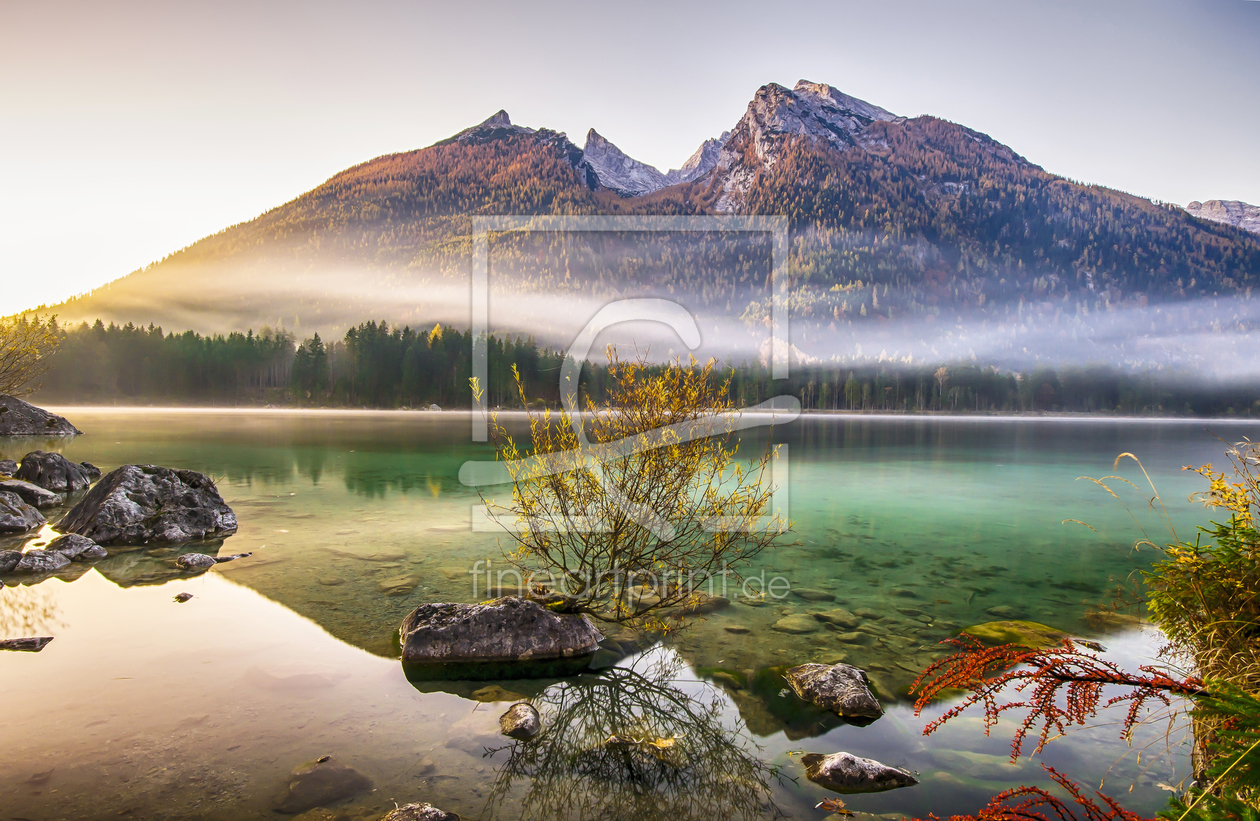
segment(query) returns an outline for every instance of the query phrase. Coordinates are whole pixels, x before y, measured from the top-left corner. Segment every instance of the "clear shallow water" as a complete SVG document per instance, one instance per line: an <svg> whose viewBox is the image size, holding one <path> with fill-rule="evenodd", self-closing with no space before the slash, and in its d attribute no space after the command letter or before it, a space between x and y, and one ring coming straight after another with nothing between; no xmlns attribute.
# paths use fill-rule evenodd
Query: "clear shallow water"
<svg viewBox="0 0 1260 821"><path fill-rule="evenodd" d="M0 780L6 815L29 818L267 817L293 766L328 753L366 773L377 788L337 806L351 817L375 818L398 802L429 801L469 818L545 818L568 806L573 817L823 817L812 806L830 794L804 779L796 754L845 750L920 772L920 787L846 799L851 809L876 813L972 812L994 793L1017 783L1044 783L1037 761L1006 764L1009 725L986 740L974 715L927 739L900 693L936 653L935 642L1004 611L1105 640L1111 657L1134 665L1152 654L1158 638L1129 620L1100 616L1115 587L1153 556L1131 548L1141 523L1157 542L1167 535L1140 492L1118 485L1133 514L1081 475L1104 476L1123 450L1142 457L1183 537L1205 518L1185 497L1200 486L1180 465L1222 460L1222 446L1204 427L1230 440L1257 434L1257 425L1130 421L810 417L774 433L791 448L790 499L798 543L763 555L756 570L835 597L834 603L790 596L755 608L740 603L696 621L661 647L623 662L626 672L571 682L410 684L395 657L393 632L405 614L420 601L476 600L469 570L477 560L501 556L494 535L470 532L469 509L478 499L456 479L461 463L490 453L468 441L468 419L457 414L127 411L78 409L68 413L88 435L64 443L0 443L0 458L18 458L38 445L108 468L146 461L213 475L242 524L221 550L255 554L190 579L168 566L174 552L120 551L89 569L0 593L0 633L57 636L41 654L0 653L0 697L5 705ZM888 699L886 716L864 728L797 715L778 693L734 686L769 666L841 658L868 669ZM1185 771L1182 748L1137 759L1110 725L1055 741L1041 759L1089 782L1107 772L1108 789L1138 811L1154 812ZM555 733L513 749L497 733L497 716L516 695L534 696ZM787 635L771 628L781 617L839 607L872 612L859 631ZM601 744L613 731L681 736L669 762L611 756ZM1163 748L1162 725L1138 741ZM184 590L196 597L182 606L171 599ZM1120 473L1143 482L1132 461Z"/></svg>

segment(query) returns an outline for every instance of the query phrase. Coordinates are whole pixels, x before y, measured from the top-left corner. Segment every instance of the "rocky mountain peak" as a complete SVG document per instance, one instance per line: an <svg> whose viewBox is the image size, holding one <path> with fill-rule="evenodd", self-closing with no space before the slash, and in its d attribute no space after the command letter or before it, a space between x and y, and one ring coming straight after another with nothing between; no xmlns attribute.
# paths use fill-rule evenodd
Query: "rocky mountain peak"
<svg viewBox="0 0 1260 821"><path fill-rule="evenodd" d="M1260 234L1260 207L1239 201L1217 200L1209 200L1202 202L1191 202L1186 207L1186 211L1196 217L1226 224L1254 233Z"/></svg>
<svg viewBox="0 0 1260 821"><path fill-rule="evenodd" d="M508 127L512 126L511 120L506 110L501 109L479 125L482 127L488 126L495 127Z"/></svg>
<svg viewBox="0 0 1260 821"><path fill-rule="evenodd" d="M792 90L799 97L812 100L819 110L830 113L832 117L845 116L866 120L867 124L877 120L891 120L896 119L895 115L884 109L843 93L828 84L813 82L801 79Z"/></svg>
<svg viewBox="0 0 1260 821"><path fill-rule="evenodd" d="M480 144L515 135L536 133L535 129L514 125L506 111L502 109L477 125L464 130L452 138L459 142L470 144Z"/></svg>
<svg viewBox="0 0 1260 821"><path fill-rule="evenodd" d="M792 90L776 83L769 83L759 89L720 152L716 164L723 192L717 203L718 210L730 210L746 192L759 171L773 166L777 159L777 149L785 138L801 137L841 151L860 145L862 132L874 122L899 119L891 112L841 92L826 84L801 79ZM756 159L756 166L750 167L746 160L750 152Z"/></svg>
<svg viewBox="0 0 1260 821"><path fill-rule="evenodd" d="M678 169L673 169L665 174L666 184L671 185L693 181L707 175L717 164L721 149L729 138L730 132L725 130L720 137L705 140L692 156Z"/></svg>
<svg viewBox="0 0 1260 821"><path fill-rule="evenodd" d="M582 164L594 174L600 186L628 196L637 196L653 192L669 184L665 175L655 168L630 157L592 128L588 132L583 150Z"/></svg>

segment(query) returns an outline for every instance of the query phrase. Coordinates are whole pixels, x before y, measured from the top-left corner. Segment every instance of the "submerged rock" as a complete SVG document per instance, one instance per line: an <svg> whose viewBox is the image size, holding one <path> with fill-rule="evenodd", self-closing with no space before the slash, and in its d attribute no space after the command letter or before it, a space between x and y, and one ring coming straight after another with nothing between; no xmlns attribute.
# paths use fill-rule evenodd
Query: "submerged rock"
<svg viewBox="0 0 1260 821"><path fill-rule="evenodd" d="M275 811L286 814L295 814L350 798L373 788L373 782L365 774L326 755L318 759L300 765L292 771L287 791L278 796L275 802Z"/></svg>
<svg viewBox="0 0 1260 821"><path fill-rule="evenodd" d="M803 600L813 602L829 602L834 601L835 597L833 593L823 590L807 588L794 588L792 593Z"/></svg>
<svg viewBox="0 0 1260 821"><path fill-rule="evenodd" d="M781 632L791 634L806 634L818 631L822 625L812 616L807 614L794 614L782 618L772 625L772 629Z"/></svg>
<svg viewBox="0 0 1260 821"><path fill-rule="evenodd" d="M526 698L522 694L507 690L498 684L485 686L471 692L472 699L482 703L515 702Z"/></svg>
<svg viewBox="0 0 1260 821"><path fill-rule="evenodd" d="M61 552L38 549L26 552L13 570L16 573L29 573L34 574L55 572L71 564L71 559Z"/></svg>
<svg viewBox="0 0 1260 821"><path fill-rule="evenodd" d="M77 504L70 510L60 524L60 530L84 535L103 545L116 544L175 543L235 532L237 525L236 516L219 494L212 480L200 473L151 465L125 465L109 473Z"/></svg>
<svg viewBox="0 0 1260 821"><path fill-rule="evenodd" d="M55 492L75 492L89 487L93 479L90 471L80 464L71 461L59 453L52 453L37 450L27 454L22 459L18 471L14 474L15 478L23 480Z"/></svg>
<svg viewBox="0 0 1260 821"><path fill-rule="evenodd" d="M214 566L217 562L215 558L206 554L194 553L187 553L179 556L175 561L176 566L185 570L204 570Z"/></svg>
<svg viewBox="0 0 1260 821"><path fill-rule="evenodd" d="M810 754L802 756L801 761L805 767L807 778L828 789L842 793L860 793L879 792L919 784L915 777L905 771L885 765L872 759L860 758L844 751L830 755Z"/></svg>
<svg viewBox="0 0 1260 821"><path fill-rule="evenodd" d="M343 811L319 807L294 816L294 821L351 821L350 817Z"/></svg>
<svg viewBox="0 0 1260 821"><path fill-rule="evenodd" d="M72 560L95 560L107 557L107 551L88 538L77 534L65 534L55 539L46 546L45 550L60 553Z"/></svg>
<svg viewBox="0 0 1260 821"><path fill-rule="evenodd" d="M67 419L49 412L10 395L0 395L0 436L65 436L82 434Z"/></svg>
<svg viewBox="0 0 1260 821"><path fill-rule="evenodd" d="M405 618L400 629L403 661L409 663L531 661L584 656L595 653L602 636L584 615L554 613L534 602L514 597L505 597L483 604L434 603L421 605Z"/></svg>
<svg viewBox="0 0 1260 821"><path fill-rule="evenodd" d="M380 821L461 821L461 816L443 811L427 803L414 803L399 807L384 816Z"/></svg>
<svg viewBox="0 0 1260 821"><path fill-rule="evenodd" d="M855 614L843 608L838 608L831 610L822 612L814 613L814 618L826 624L851 629L860 625L862 620Z"/></svg>
<svg viewBox="0 0 1260 821"><path fill-rule="evenodd" d="M46 523L46 519L38 510L27 503L15 493L0 490L0 533L24 533L38 528Z"/></svg>
<svg viewBox="0 0 1260 821"><path fill-rule="evenodd" d="M1006 620L975 625L965 628L963 632L971 635L988 645L1017 644L1032 648L1042 648L1059 644L1068 634L1051 627L1034 622L1017 620Z"/></svg>
<svg viewBox="0 0 1260 821"><path fill-rule="evenodd" d="M522 702L512 705L499 719L500 729L503 735L522 740L526 740L536 735L541 728L541 720L538 711L530 704Z"/></svg>
<svg viewBox="0 0 1260 821"><path fill-rule="evenodd" d="M53 640L53 637L25 637L23 638L0 640L0 650L28 652L40 652L47 644Z"/></svg>
<svg viewBox="0 0 1260 821"><path fill-rule="evenodd" d="M39 509L44 509L65 503L65 496L20 479L5 479L0 481L0 491L5 491L13 493L29 504Z"/></svg>
<svg viewBox="0 0 1260 821"><path fill-rule="evenodd" d="M785 680L796 695L808 702L847 718L877 718L883 714L883 710L873 692L865 672L857 667L842 663L830 665L811 663L789 669L785 674Z"/></svg>
<svg viewBox="0 0 1260 821"><path fill-rule="evenodd" d="M404 574L384 579L377 583L377 590L388 596L404 596L411 593L421 580L418 574Z"/></svg>

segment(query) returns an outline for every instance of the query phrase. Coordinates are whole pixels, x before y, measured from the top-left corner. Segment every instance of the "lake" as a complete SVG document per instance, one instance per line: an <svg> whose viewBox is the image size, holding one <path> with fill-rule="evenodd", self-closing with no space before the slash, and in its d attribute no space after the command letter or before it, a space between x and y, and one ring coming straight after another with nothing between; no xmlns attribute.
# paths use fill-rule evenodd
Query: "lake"
<svg viewBox="0 0 1260 821"><path fill-rule="evenodd" d="M222 543L169 550L111 549L109 558L30 585L10 577L0 597L0 637L55 636L41 653L0 653L0 698L4 706L0 786L5 815L14 818L272 818L294 767L327 754L368 776L374 786L307 818L377 818L396 804L425 800L465 818L825 818L814 806L832 794L804 779L800 753L846 751L917 772L917 787L844 798L855 812L917 815L974 812L993 794L1019 783L1045 784L1044 761L1148 815L1164 806L1170 785L1189 775L1183 727L1167 740L1158 721L1126 745L1113 721L1054 740L1038 758L1007 762L1014 725L1007 719L985 738L979 713L967 713L930 737L921 730L946 704L914 716L905 688L941 652L936 643L976 623L1016 616L1103 642L1107 657L1130 667L1153 659L1161 639L1132 606L1135 573L1158 555L1134 541L1192 537L1207 515L1186 498L1204 484L1181 465L1224 462L1222 441L1260 434L1257 423L1096 419L807 416L772 432L788 448L790 513L796 532L744 574L783 578L796 594L733 605L702 617L609 670L562 681L409 682L398 660L396 629L406 613L423 601L478 601L470 571L478 561L503 562L504 537L469 527L477 495L457 479L465 460L493 458L488 446L471 443L468 415L456 413L247 411L61 408L86 435L68 441L0 440L0 458L16 458L40 446L108 470L126 463L151 463L206 472L238 515L240 530ZM765 670L777 666L840 659L867 669L885 702L886 714L866 727L803 712ZM497 717L518 697L534 698L548 728L534 743L516 744L498 734ZM839 607L864 614L859 630L788 634L772 628L781 618ZM173 556L190 549L254 554L193 577L174 569ZM669 750L609 752L610 734L675 739ZM1121 452L1138 455L1159 492L1170 521L1157 516L1143 472ZM48 529L31 537L1 539L0 548L39 545L51 537ZM1088 479L1118 473L1137 486L1109 480L1119 499Z"/></svg>

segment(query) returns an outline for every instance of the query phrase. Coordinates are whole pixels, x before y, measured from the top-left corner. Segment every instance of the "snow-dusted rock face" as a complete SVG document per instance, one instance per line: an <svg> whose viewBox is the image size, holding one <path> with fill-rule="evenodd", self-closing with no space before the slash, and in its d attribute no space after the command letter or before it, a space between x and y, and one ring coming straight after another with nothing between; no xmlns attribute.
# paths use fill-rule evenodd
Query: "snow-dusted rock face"
<svg viewBox="0 0 1260 821"><path fill-rule="evenodd" d="M592 129L588 132L583 153L583 164L592 170L598 179L599 185L627 196L637 196L653 192L668 185L665 175L654 167L633 159Z"/></svg>
<svg viewBox="0 0 1260 821"><path fill-rule="evenodd" d="M1260 207L1239 201L1211 200L1203 202L1191 202L1186 207L1187 212L1196 217L1226 224L1251 232L1260 234Z"/></svg>
<svg viewBox="0 0 1260 821"><path fill-rule="evenodd" d="M722 192L717 202L717 210L732 211L742 196L746 193L759 170L773 166L777 147L784 137L798 136L825 143L838 151L861 145L861 132L874 122L899 119L891 112L840 92L829 85L802 80L791 90L774 83L767 84L758 90L747 110L720 151L716 165ZM749 148L758 163L750 168L745 160Z"/></svg>
<svg viewBox="0 0 1260 821"><path fill-rule="evenodd" d="M717 164L721 149L731 135L728 130L719 137L706 140L688 160L678 169L672 169L664 175L667 186L671 185L693 181L707 175Z"/></svg>

